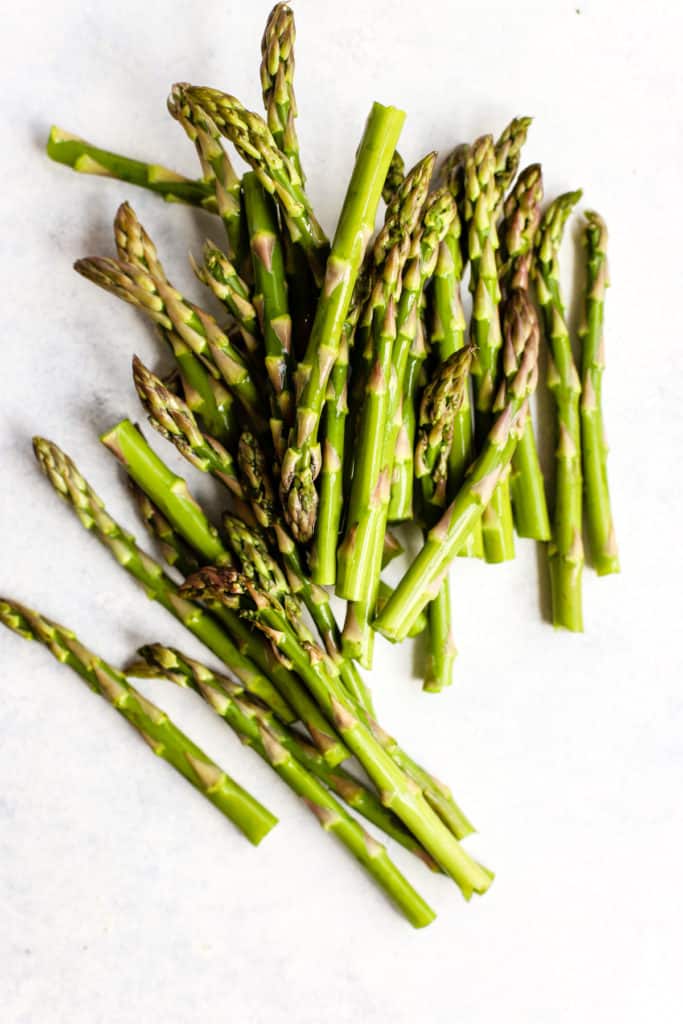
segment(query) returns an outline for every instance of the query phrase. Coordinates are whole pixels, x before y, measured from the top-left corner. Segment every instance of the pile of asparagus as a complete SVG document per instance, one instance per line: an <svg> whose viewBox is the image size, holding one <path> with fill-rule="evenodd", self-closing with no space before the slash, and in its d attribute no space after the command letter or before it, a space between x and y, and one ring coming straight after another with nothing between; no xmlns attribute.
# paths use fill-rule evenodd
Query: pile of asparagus
<svg viewBox="0 0 683 1024"><path fill-rule="evenodd" d="M565 226L581 192L562 194L541 214L543 189L540 165L517 169L531 119L515 117L496 142L490 134L452 150L435 174L436 154L430 153L406 171L397 149L404 113L375 103L369 114L333 240L329 243L309 200L297 141L292 11L280 2L269 16L262 42L261 80L266 119L219 90L177 83L167 106L196 148L202 175L193 181L165 168L102 150L53 127L47 153L78 171L109 176L203 208L223 221L224 245L207 242L194 272L224 310L218 319L172 287L151 238L126 202L113 223L117 256L81 259L76 271L148 314L174 364L163 380L134 356L132 378L151 425L197 469L216 478L227 507L219 527L210 520L183 480L162 461L130 418L115 424L101 441L124 467L140 517L167 567L147 554L109 512L69 457L49 440L34 438L34 453L52 486L127 572L220 660L226 676L159 642L144 646L124 675L81 645L70 631L13 601L0 601L0 618L10 629L43 643L121 713L153 747L257 844L277 821L129 683L127 676L158 676L194 690L304 799L324 828L348 847L416 927L432 921L432 911L348 808L454 881L466 896L485 892L493 877L460 846L472 827L448 790L378 725L369 689L357 666L371 667L375 632L397 642L421 632L427 637L424 689L437 692L451 682L454 656L448 571L457 555L499 562L514 558L514 533L547 544L555 626L582 630L583 510L593 563L599 574L619 571L608 491L601 403L603 302L607 278L605 225L596 213L586 213L586 314L577 369L561 296L558 256ZM556 401L555 500L549 515L529 404L537 385L541 333L548 348L547 384ZM381 578L382 567L402 552L400 523L419 525L424 543L393 591ZM348 603L342 629L334 618L327 586ZM224 145L228 141L251 169L239 177ZM460 292L468 274L472 313L467 324ZM376 213L384 200L384 222L375 235ZM342 766L353 755L360 772Z"/></svg>

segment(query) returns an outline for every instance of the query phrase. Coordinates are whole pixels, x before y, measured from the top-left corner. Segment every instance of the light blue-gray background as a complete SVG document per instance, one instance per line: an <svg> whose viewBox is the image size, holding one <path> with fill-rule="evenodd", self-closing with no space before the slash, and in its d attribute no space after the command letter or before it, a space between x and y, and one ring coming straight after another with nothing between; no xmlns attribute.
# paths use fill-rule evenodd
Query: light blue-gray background
<svg viewBox="0 0 683 1024"><path fill-rule="evenodd" d="M502 127L514 113L535 115L525 159L543 162L548 195L578 186L610 222L612 287L608 296L606 406L613 452L610 465L624 574L603 581L585 574L586 636L558 636L540 619L536 553L526 542L516 563L498 567L458 563L453 585L460 659L451 693L424 697L409 671L409 655L380 643L373 682L383 721L449 781L481 832L467 845L498 872L490 894L465 906L456 889L398 851L395 856L440 913L431 929L415 934L287 791L194 697L161 683L144 685L219 760L282 817L280 826L257 852L165 766L99 701L43 651L3 632L0 639L0 1017L8 1024L167 1024L366 1023L500 1024L678 1021L680 1009L683 706L680 689L681 328L679 323L682 141L678 5L581 1L531 4L298 0L297 74L301 139L312 199L328 230L334 223L366 112L373 99L395 103L409 112L401 148L408 159ZM79 176L48 162L41 150L51 121L105 145L196 173L192 149L164 109L168 86L179 79L218 85L259 106L258 52L268 4L158 0L47 4L24 0L3 23L3 162L0 195L0 256L2 267L1 589L76 628L87 643L121 663L143 639L173 641L199 653L167 615L144 598L53 495L34 467L28 436L41 432L65 446L127 526L138 529L116 466L97 442L97 432L123 414L140 415L128 370L133 351L156 365L158 349L137 313L77 277L70 265L79 255L112 253L111 221L118 202L130 198L156 241L173 280L200 297L184 255L218 226L207 217L113 182ZM212 490L188 469L198 494Z"/></svg>

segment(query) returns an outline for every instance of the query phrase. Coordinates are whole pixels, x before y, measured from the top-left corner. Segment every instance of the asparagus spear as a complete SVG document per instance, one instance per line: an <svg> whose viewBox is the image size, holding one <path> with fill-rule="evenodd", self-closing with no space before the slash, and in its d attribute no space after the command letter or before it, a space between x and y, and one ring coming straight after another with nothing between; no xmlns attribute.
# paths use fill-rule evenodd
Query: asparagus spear
<svg viewBox="0 0 683 1024"><path fill-rule="evenodd" d="M172 443L189 462L203 472L209 472L219 478L232 494L243 501L245 496L231 455L218 441L203 433L187 403L170 391L157 376L147 369L138 357L133 356L133 377L137 393L148 414L149 421L156 431Z"/></svg>
<svg viewBox="0 0 683 1024"><path fill-rule="evenodd" d="M203 267L198 266L191 256L191 263L197 278L210 288L213 293L223 304L238 326L246 350L252 355L260 354L262 342L257 312L253 302L249 286L238 273L230 258L208 239L203 246Z"/></svg>
<svg viewBox="0 0 683 1024"><path fill-rule="evenodd" d="M93 533L110 551L118 563L141 583L149 597L164 607L228 666L250 691L268 703L284 721L291 722L296 717L289 703L290 693L279 694L271 682L249 657L258 650L259 644L250 643L247 653L243 653L211 615L180 598L176 584L147 553L139 549L134 537L128 533L109 515L100 499L68 456L52 443L36 436L33 441L34 452L41 468L60 497L72 507L84 527Z"/></svg>
<svg viewBox="0 0 683 1024"><path fill-rule="evenodd" d="M402 184L372 249L373 288L362 317L369 323L372 340L372 365L365 384L365 395L358 428L358 448L356 452L344 539L339 549L336 588L338 595L352 601L362 601L370 596L373 585L376 527L389 497L391 469L383 465L385 431L389 416L389 392L394 346L397 336L396 307L400 294L403 268L410 251L412 236L418 225L433 170L435 154L428 154L412 170ZM418 290L421 283L418 269L418 284L414 290Z"/></svg>
<svg viewBox="0 0 683 1024"><path fill-rule="evenodd" d="M584 235L587 252L586 320L581 332L582 354L582 397L580 410L586 522L592 561L599 575L619 572L619 561L611 510L607 472L607 449L602 409L602 377L604 369L604 342L603 337L604 293L609 283L607 260L607 228L600 215L590 210L586 215Z"/></svg>
<svg viewBox="0 0 683 1024"><path fill-rule="evenodd" d="M390 522L399 522L411 518L413 510L413 492L414 464L413 459L416 429L416 411L424 364L427 354L424 325L419 316L416 330L406 364L401 409L401 421L396 441L388 517Z"/></svg>
<svg viewBox="0 0 683 1024"><path fill-rule="evenodd" d="M286 3L277 3L268 18L261 44L262 57L260 71L261 85L268 126L276 145L292 163L303 185L305 179L301 165L295 122L298 113L294 88L294 73L295 69L294 50L296 35L294 14Z"/></svg>
<svg viewBox="0 0 683 1024"><path fill-rule="evenodd" d="M382 198L388 206L395 200L397 193L405 178L405 164L403 158L397 150L393 153L382 191Z"/></svg>
<svg viewBox="0 0 683 1024"><path fill-rule="evenodd" d="M542 219L537 238L534 264L537 294L543 317L545 333L550 348L548 378L548 386L554 397L557 411L556 488L551 540L548 548L554 625L580 633L583 629L582 604L582 572L584 559L582 536L582 485L580 417L581 384L574 360L560 292L558 256L566 221L581 196L580 190L561 195L547 209Z"/></svg>
<svg viewBox="0 0 683 1024"><path fill-rule="evenodd" d="M356 705L347 693L332 662L299 624L288 619L278 602L233 570L206 568L190 578L183 587L184 593L198 597L206 594L239 607L242 613L268 636L272 642L296 667L323 711L331 720L379 790L383 804L394 812L448 875L455 880L467 900L473 892L484 893L492 881L492 874L469 857L423 797L419 788L400 769L358 716Z"/></svg>
<svg viewBox="0 0 683 1024"><path fill-rule="evenodd" d="M525 144L529 128L532 122L532 117L521 116L513 118L503 131L495 144L495 182L498 195L498 213L502 206L505 194L515 178L520 162L521 150Z"/></svg>
<svg viewBox="0 0 683 1024"><path fill-rule="evenodd" d="M134 667L141 674L162 674L178 684L194 688L228 724L244 743L251 747L309 807L322 827L349 849L416 928L430 924L435 915L391 861L385 848L368 834L296 755L299 751L297 745L283 740L282 732L272 718L268 721L255 707L244 702L239 688L231 685L229 680L216 676L199 663L193 662L177 652L156 645L140 650L147 663L143 668Z"/></svg>
<svg viewBox="0 0 683 1024"><path fill-rule="evenodd" d="M169 763L230 820L235 824L251 843L257 846L277 823L277 818L221 769L175 725L164 712L132 687L121 673L80 643L70 630L13 601L0 597L0 621L8 628L27 639L36 641L46 646L56 659L76 672L92 690L110 703L139 733L155 754Z"/></svg>
<svg viewBox="0 0 683 1024"><path fill-rule="evenodd" d="M288 579L293 592L301 597L313 620L329 656L335 663L349 692L368 713L373 713L371 694L355 666L342 655L342 639L325 590L310 579L302 562L298 548L277 509L274 489L269 478L263 453L254 437L245 431L240 440L238 458L244 483L259 525L273 532L276 544L287 570Z"/></svg>
<svg viewBox="0 0 683 1024"><path fill-rule="evenodd" d="M181 110L172 110L173 115L179 122L194 145L202 168L203 180L211 185L215 198L215 206L223 222L228 242L229 256L237 265L244 276L249 278L248 251L247 240L242 205L240 180L217 135L211 133L201 124L197 124L185 116Z"/></svg>
<svg viewBox="0 0 683 1024"><path fill-rule="evenodd" d="M328 241L314 215L300 177L293 163L277 146L270 130L261 117L245 108L236 98L212 88L191 86L185 83L173 85L168 102L169 110L174 117L185 120L217 139L222 135L232 142L240 156L252 167L266 191L276 196L287 228L293 240L304 249L317 283L322 283L324 264L328 250Z"/></svg>
<svg viewBox="0 0 683 1024"><path fill-rule="evenodd" d="M430 529L423 547L397 586L392 597L374 623L375 628L394 643L404 639L418 614L438 592L450 562L457 554L495 490L510 461L528 414L528 401L537 383L538 328L534 318L524 322L516 320L507 323L503 351L503 363L506 375L500 389L496 405L500 410L487 437L460 490L437 524Z"/></svg>
<svg viewBox="0 0 683 1024"><path fill-rule="evenodd" d="M472 370L474 380L475 406L479 434L484 438L489 428L493 402L499 382L498 365L502 338L498 305L501 299L496 262L497 239L496 214L499 198L495 177L496 164L494 143L491 136L483 136L474 142L464 161L464 210L468 231L468 250L471 267L470 287L473 297L471 339L477 350ZM507 472L501 479L498 489L482 516L482 525L485 559L490 562L500 562L514 557L514 544L508 476Z"/></svg>
<svg viewBox="0 0 683 1024"><path fill-rule="evenodd" d="M106 258L79 259L73 267L83 276L143 310L165 329L175 331L191 349L211 367L216 367L230 389L239 400L256 428L262 432L265 428L257 389L244 358L220 328L213 317L185 299L168 281L156 254L156 250L130 207L125 204L119 209L115 223L118 243L121 234L129 231L129 224L134 223L136 234L144 241L147 270L139 263L135 265Z"/></svg>
<svg viewBox="0 0 683 1024"><path fill-rule="evenodd" d="M250 172L243 177L243 190L255 284L254 303L258 311L264 346L266 371L271 391L271 432L277 458L281 459L286 446L287 434L293 420L293 397L291 389L291 319L289 311L283 249L279 238L275 207L254 173Z"/></svg>
<svg viewBox="0 0 683 1024"><path fill-rule="evenodd" d="M193 181L163 166L148 163L114 153L95 146L83 139L56 126L51 126L46 149L50 159L70 167L77 172L112 178L153 191L169 202L181 202L201 207L215 213L217 209L210 184L204 181Z"/></svg>
<svg viewBox="0 0 683 1024"><path fill-rule="evenodd" d="M342 329L367 243L373 228L382 187L404 118L400 111L374 104L359 148L327 265L322 291L305 356L298 369L296 422L290 434L289 447L282 464L281 493L285 514L296 540L309 541L314 531L318 500L315 484L321 462L318 429L329 376L338 355Z"/></svg>
<svg viewBox="0 0 683 1024"><path fill-rule="evenodd" d="M502 288L506 294L513 295L516 289L529 290L529 272L534 241L540 220L540 206L543 196L543 185L540 165L531 165L521 172L513 189L505 202L505 218L501 231L503 262L500 275ZM529 415L523 435L513 455L510 482L515 524L519 536L544 541L550 539L550 528L543 477L539 462L532 420ZM529 305L523 315L535 316L535 310ZM503 316L508 315L508 297ZM516 315L513 308L509 315Z"/></svg>

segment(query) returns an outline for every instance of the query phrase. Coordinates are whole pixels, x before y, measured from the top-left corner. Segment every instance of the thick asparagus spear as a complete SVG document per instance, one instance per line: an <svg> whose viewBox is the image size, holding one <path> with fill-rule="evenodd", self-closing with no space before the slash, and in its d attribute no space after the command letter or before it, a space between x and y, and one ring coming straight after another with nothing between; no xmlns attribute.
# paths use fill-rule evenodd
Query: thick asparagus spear
<svg viewBox="0 0 683 1024"><path fill-rule="evenodd" d="M528 401L537 383L538 329L535 321L522 322L515 320L508 323L503 350L503 363L506 374L495 405L500 410L487 437L458 494L436 525L430 529L423 547L399 583L387 604L375 621L374 627L394 643L404 639L418 614L438 592L451 560L455 557L481 515L509 464L528 415Z"/></svg>
<svg viewBox="0 0 683 1024"><path fill-rule="evenodd" d="M549 346L548 386L554 397L557 411L556 482L552 535L548 550L554 625L578 632L583 631L582 598L582 574L584 559L582 535L582 487L580 415L581 383L574 361L560 290L558 257L566 220L582 194L579 190L559 196L545 212L538 233L535 254L536 289L543 316L545 333Z"/></svg>
<svg viewBox="0 0 683 1024"><path fill-rule="evenodd" d="M520 301L508 297L520 289L528 290L532 251L540 219L540 206L543 196L543 185L540 165L535 164L522 171L504 205L505 217L501 230L501 248L503 261L500 274L501 284L506 297L503 315L515 315L514 308L508 313L507 304ZM532 419L529 415L524 432L512 458L510 485L516 531L520 536L545 541L551 537L544 482L537 451ZM536 316L533 307L528 304L523 315Z"/></svg>
<svg viewBox="0 0 683 1024"><path fill-rule="evenodd" d="M421 317L418 317L416 330L406 364L401 409L401 421L396 441L388 517L390 522L399 522L410 519L413 513L414 450L416 430L418 397L422 381L424 363L428 353L425 328Z"/></svg>
<svg viewBox="0 0 683 1024"><path fill-rule="evenodd" d="M234 605L266 634L302 676L323 711L338 730L380 792L383 804L394 812L442 868L460 887L467 900L473 892L484 893L492 883L492 874L468 856L424 798L419 788L403 772L377 741L370 730L358 716L356 706L347 693L332 662L299 623L287 618L277 601L232 569L203 569L189 579L183 588L185 593L198 597L206 594Z"/></svg>
<svg viewBox="0 0 683 1024"><path fill-rule="evenodd" d="M586 521L591 559L599 575L619 572L619 560L612 516L607 473L607 449L602 409L602 377L604 369L604 351L603 326L605 289L609 285L607 258L607 227L599 214L589 211L586 215L584 238L587 250L587 279L585 323L581 332L582 356L582 395L580 411Z"/></svg>
<svg viewBox="0 0 683 1024"><path fill-rule="evenodd" d="M50 159L70 167L77 172L112 178L153 191L169 202L181 202L201 207L215 213L217 209L211 185L203 180L193 181L163 166L151 164L114 153L95 146L83 139L56 126L51 126L46 149Z"/></svg>
<svg viewBox="0 0 683 1024"><path fill-rule="evenodd" d="M58 661L67 665L81 677L93 691L109 702L139 733L155 754L168 762L233 823L256 846L277 823L277 818L221 769L188 737L178 729L165 713L135 690L121 673L80 643L70 630L13 601L0 597L0 622L24 638L43 643Z"/></svg>
<svg viewBox="0 0 683 1024"><path fill-rule="evenodd" d="M382 188L404 119L402 112L375 104L371 111L357 155L326 269L324 282L305 356L298 369L296 422L290 435L289 447L282 464L281 493L286 516L296 539L307 542L313 536L318 502L315 482L321 463L318 429L328 381L339 351L342 329L367 243L372 231Z"/></svg>

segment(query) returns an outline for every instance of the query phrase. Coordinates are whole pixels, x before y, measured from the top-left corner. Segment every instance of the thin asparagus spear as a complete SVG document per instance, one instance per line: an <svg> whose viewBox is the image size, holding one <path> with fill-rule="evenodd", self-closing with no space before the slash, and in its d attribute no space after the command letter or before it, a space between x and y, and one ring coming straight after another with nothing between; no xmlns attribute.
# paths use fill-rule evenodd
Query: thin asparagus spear
<svg viewBox="0 0 683 1024"><path fill-rule="evenodd" d="M421 485L422 503L422 517L426 530L435 524L447 503L449 491L449 458L458 414L462 407L468 384L469 370L472 358L472 348L458 349L441 365L423 393L415 455L415 474ZM451 608L449 579L446 575L436 596L427 608L429 627L429 651L423 688L429 692L438 692L452 683L452 667L457 653L451 630Z"/></svg>
<svg viewBox="0 0 683 1024"><path fill-rule="evenodd" d="M395 198L397 193L405 178L405 163L400 153L397 150L393 153L382 191L382 198L386 205L390 205Z"/></svg>
<svg viewBox="0 0 683 1024"><path fill-rule="evenodd" d="M205 363L217 369L230 389L240 401L258 431L265 431L265 422L261 411L259 395L245 359L218 325L213 317L185 299L168 281L153 244L128 205L124 203L119 210L115 222L118 245L123 234L134 231L145 247L145 269L140 261L136 265L106 258L81 259L73 267L85 277L128 302L142 309L166 330L174 330Z"/></svg>
<svg viewBox="0 0 683 1024"><path fill-rule="evenodd" d="M496 405L500 410L479 454L456 497L439 521L428 533L424 546L397 586L392 597L374 623L374 628L395 643L404 639L418 614L438 592L450 562L457 554L492 495L502 475L508 467L528 413L528 402L537 382L538 331L536 321L526 323L510 322L504 341L503 363L506 374Z"/></svg>
<svg viewBox="0 0 683 1024"><path fill-rule="evenodd" d="M483 442L490 425L492 407L499 382L499 355L502 341L499 313L500 292L496 262L498 243L496 228L496 214L499 198L495 177L496 164L494 143L491 136L483 136L471 146L464 163L464 209L468 232L468 250L471 267L470 287L473 297L471 337L477 351L472 370L474 383L477 430ZM482 526L485 558L489 562L499 562L514 558L514 538L508 476L508 471L501 479L498 490L482 515Z"/></svg>
<svg viewBox="0 0 683 1024"><path fill-rule="evenodd" d="M581 196L581 191L562 194L552 203L543 216L537 237L534 268L537 294L543 317L545 333L550 349L548 376L548 386L554 397L557 411L556 488L551 540L548 548L554 625L576 632L583 631L582 600L582 574L584 558L582 536L582 485L580 417L581 383L574 361L559 285L559 251L566 221Z"/></svg>
<svg viewBox="0 0 683 1024"><path fill-rule="evenodd" d="M298 112L294 88L294 73L295 69L294 48L296 37L294 13L286 3L278 3L273 8L268 19L261 43L262 60L260 69L261 85L268 126L278 147L292 163L302 183L305 179L300 160L299 145L295 123Z"/></svg>
<svg viewBox="0 0 683 1024"><path fill-rule="evenodd" d="M165 167L140 161L102 149L56 126L51 126L46 149L50 159L70 167L77 172L112 178L153 191L169 202L181 202L204 208L214 213L218 212L210 184L204 181L193 181Z"/></svg>
<svg viewBox="0 0 683 1024"><path fill-rule="evenodd" d="M329 247L327 238L314 215L300 177L292 161L279 150L267 125L259 115L247 110L235 97L207 87L198 87L179 82L172 89L168 104L172 116L185 120L217 139L222 135L232 142L240 156L252 167L266 191L276 196L287 228L292 238L306 253L317 284L322 283L325 262Z"/></svg>
<svg viewBox="0 0 683 1024"><path fill-rule="evenodd" d="M329 381L322 423L323 446L318 513L310 558L312 577L317 584L333 586L336 581L337 550L343 503L343 469L345 453L345 440L348 409L349 332L345 329L342 333L338 354Z"/></svg>
<svg viewBox="0 0 683 1024"><path fill-rule="evenodd" d="M400 522L411 518L413 513L413 486L414 474L413 456L415 443L417 398L420 387L424 363L427 356L427 347L422 319L418 316L418 324L406 365L401 410L401 422L396 442L388 518L392 522Z"/></svg>
<svg viewBox="0 0 683 1024"><path fill-rule="evenodd" d="M507 191L514 179L520 163L521 151L526 141L528 131L533 119L529 116L516 117L508 124L499 137L495 144L495 181L498 194L498 205L497 212L500 212Z"/></svg>
<svg viewBox="0 0 683 1024"><path fill-rule="evenodd" d="M296 666L322 710L331 720L379 790L383 804L394 812L448 875L458 884L467 900L473 892L484 893L490 885L494 876L469 856L425 800L418 786L409 779L377 741L370 730L358 716L356 706L347 693L333 664L299 623L292 623L275 600L233 570L221 569L203 569L184 584L185 593L198 597L205 593L234 605L268 635L284 656Z"/></svg>
<svg viewBox="0 0 683 1024"><path fill-rule="evenodd" d="M232 262L212 241L206 240L203 250L203 266L199 267L191 257L191 264L197 278L210 288L213 293L223 304L238 326L246 351L253 355L260 353L262 342L257 312L253 304L249 286L240 276Z"/></svg>
<svg viewBox="0 0 683 1024"><path fill-rule="evenodd" d="M119 564L142 584L147 595L165 608L228 666L250 691L268 703L278 715L288 722L295 720L296 716L289 704L289 695L281 695L266 676L240 649L212 617L202 609L181 598L176 584L147 553L139 549L133 536L125 531L107 512L101 500L80 473L71 459L54 444L42 438L33 438L34 452L41 468L60 497L73 508L84 527L93 533L109 550ZM249 655L259 647L256 643L251 643Z"/></svg>
<svg viewBox="0 0 683 1024"><path fill-rule="evenodd" d="M528 290L531 255L540 219L540 206L543 196L543 185L540 165L531 165L521 172L513 189L505 202L505 219L501 229L503 264L500 275L501 285L506 296L518 289ZM519 536L545 541L551 537L544 482L537 451L532 419L528 416L524 433L513 456L511 467L510 486L516 530ZM535 315L533 308L529 306L524 315ZM503 316L508 315L507 298Z"/></svg>
<svg viewBox="0 0 683 1024"><path fill-rule="evenodd" d="M276 211L271 198L262 187L256 175L251 172L243 176L243 191L255 285L254 302L258 312L264 346L266 371L271 390L271 432L278 461L282 458L287 441L287 433L293 421L293 397L291 387L291 336L292 324L289 312L283 250L279 237Z"/></svg>
<svg viewBox="0 0 683 1024"><path fill-rule="evenodd" d="M309 807L322 827L349 849L415 927L422 927L430 923L435 915L391 861L384 847L368 834L295 755L289 743L282 742L277 732L248 705L243 704L240 689L231 686L229 680L215 676L202 666L173 651L156 646L156 650L143 647L140 652L149 664L176 683L195 689L228 724L244 743L251 747Z"/></svg>
<svg viewBox="0 0 683 1024"><path fill-rule="evenodd" d="M609 285L607 258L607 227L598 213L587 211L584 235L587 253L586 321L581 333L582 353L582 370L581 431L586 521L591 559L599 575L620 572L619 560L611 509L607 472L607 449L602 408L602 377L604 369L604 350L603 327L605 289Z"/></svg>
<svg viewBox="0 0 683 1024"><path fill-rule="evenodd" d="M44 644L57 660L69 667L81 677L93 691L109 702L139 733L155 754L169 763L230 820L236 825L252 844L258 845L277 823L277 818L221 769L187 736L178 729L165 713L135 690L121 673L80 643L70 630L13 601L0 597L0 622L20 636Z"/></svg>
<svg viewBox="0 0 683 1024"><path fill-rule="evenodd" d="M318 430L328 379L338 355L342 329L368 240L372 232L382 187L404 118L401 111L374 104L359 148L327 265L323 287L305 356L298 369L296 422L290 434L289 447L282 464L281 493L285 514L296 539L303 542L310 540L314 531L318 500L315 484L321 462Z"/></svg>
<svg viewBox="0 0 683 1024"><path fill-rule="evenodd" d="M133 375L135 387L139 397L148 414L148 420L155 430L174 445L183 457L200 470L216 476L232 494L243 501L245 497L232 456L218 441L202 432L192 412L185 402L166 388L158 377L145 367L138 357L133 356Z"/></svg>
<svg viewBox="0 0 683 1024"><path fill-rule="evenodd" d="M138 652L144 660L129 667L127 673L141 677L162 675L178 685L190 687L198 693L247 741L258 736L260 727L264 725L283 747L308 771L344 800L347 804L424 862L431 871L440 872L438 866L392 812L385 809L373 792L342 768L331 767L298 733L280 723L270 710L251 698L239 685L174 649L156 643L140 648ZM230 707L222 701L217 702L215 697L225 695L235 707Z"/></svg>
<svg viewBox="0 0 683 1024"><path fill-rule="evenodd" d="M215 207L223 222L227 238L229 255L243 276L250 278L248 259L248 247L245 223L242 206L240 180L218 136L207 131L203 125L195 123L190 119L184 116L182 110L174 109L170 111L181 125L194 145L202 168L203 180L210 184L215 198Z"/></svg>

